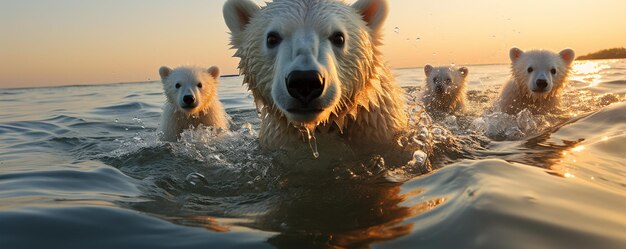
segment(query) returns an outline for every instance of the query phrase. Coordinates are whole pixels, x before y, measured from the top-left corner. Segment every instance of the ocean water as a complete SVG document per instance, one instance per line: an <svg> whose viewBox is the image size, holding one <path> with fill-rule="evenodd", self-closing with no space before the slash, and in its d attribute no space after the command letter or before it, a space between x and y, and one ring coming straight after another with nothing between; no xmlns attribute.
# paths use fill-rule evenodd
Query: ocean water
<svg viewBox="0 0 626 249"><path fill-rule="evenodd" d="M470 66L469 111L461 116L433 117L427 132L432 135L431 173L419 174L406 167L393 169L386 166L384 158L376 158L373 167L336 166L327 177L302 177L296 185L285 180L286 165L279 156L259 149L256 139L259 122L251 96L241 84L241 77L223 78L219 88L220 97L233 121L233 132L220 133L207 128L186 131L179 143L159 143L156 133L164 97L159 82L21 89L0 89L0 248L345 248L626 248L626 60L576 61L570 83L564 95L565 109L563 114L541 116L523 112L517 115L486 113L499 88L509 77L509 65ZM406 89L413 116L419 116L419 96L424 77L422 68L394 70L398 83Z"/></svg>

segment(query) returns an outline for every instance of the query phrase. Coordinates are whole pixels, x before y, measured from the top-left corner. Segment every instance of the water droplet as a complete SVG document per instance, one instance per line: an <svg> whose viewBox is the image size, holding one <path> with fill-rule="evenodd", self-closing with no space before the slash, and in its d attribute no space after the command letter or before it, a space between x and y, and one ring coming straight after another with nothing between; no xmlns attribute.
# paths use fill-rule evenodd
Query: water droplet
<svg viewBox="0 0 626 249"><path fill-rule="evenodd" d="M317 145L317 141L315 136L316 124L303 124L299 126L296 126L300 131L307 139L309 143L309 146L312 151L313 155L316 159L320 156Z"/></svg>
<svg viewBox="0 0 626 249"><path fill-rule="evenodd" d="M395 27L394 30L395 33L398 34L400 33L400 28L399 27Z"/></svg>
<svg viewBox="0 0 626 249"><path fill-rule="evenodd" d="M116 123L120 122L118 121L120 120L116 118L114 121Z"/></svg>
<svg viewBox="0 0 626 249"><path fill-rule="evenodd" d="M199 173L192 173L188 175L187 174L186 181L187 183L195 187L201 186L205 186L209 185L209 183L205 176Z"/></svg>

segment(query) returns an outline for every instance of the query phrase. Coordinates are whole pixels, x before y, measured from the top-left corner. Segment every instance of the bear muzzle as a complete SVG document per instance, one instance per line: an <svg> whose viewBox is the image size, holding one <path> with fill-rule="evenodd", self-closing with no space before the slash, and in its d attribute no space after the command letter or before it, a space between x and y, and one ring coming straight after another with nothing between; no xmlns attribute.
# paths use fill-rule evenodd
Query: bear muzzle
<svg viewBox="0 0 626 249"><path fill-rule="evenodd" d="M289 74L286 79L286 84L289 95L300 102L304 106L302 107L307 107L311 102L317 99L321 96L324 91L325 85L325 79L320 72L313 70L307 71L294 71Z"/></svg>
<svg viewBox="0 0 626 249"><path fill-rule="evenodd" d="M532 90L534 92L539 92L537 93L546 92L547 90L549 85L547 80L545 79L537 79Z"/></svg>
<svg viewBox="0 0 626 249"><path fill-rule="evenodd" d="M435 88L436 92L441 93L447 92L445 90L445 87L444 86L440 84L436 84Z"/></svg>
<svg viewBox="0 0 626 249"><path fill-rule="evenodd" d="M192 95L187 95L183 96L183 104L181 107L184 109L192 109L197 107L197 103L196 98Z"/></svg>

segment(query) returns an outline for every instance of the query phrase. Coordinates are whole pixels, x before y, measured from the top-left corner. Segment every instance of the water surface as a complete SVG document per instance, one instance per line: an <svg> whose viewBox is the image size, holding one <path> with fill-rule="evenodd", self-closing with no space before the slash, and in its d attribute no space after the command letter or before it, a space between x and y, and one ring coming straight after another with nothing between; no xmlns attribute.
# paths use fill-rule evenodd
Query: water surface
<svg viewBox="0 0 626 249"><path fill-rule="evenodd" d="M233 132L223 133L202 129L184 132L181 143L161 143L155 134L164 98L159 82L25 89L0 89L0 248L326 248L331 247L422 248L626 248L626 103L626 60L576 62L570 84L565 94L566 113L558 116L483 114L497 95L497 90L509 77L508 65L470 66L470 109L466 115L433 117L427 132L432 136L431 173L420 175L408 167L392 168L387 165L394 158L368 157L361 162L345 161L331 165L318 165L329 169L328 175L305 175L293 180L285 177L289 167L302 162L280 160L286 155L268 153L259 149L256 138L259 121L250 95L241 84L241 78L222 78L220 98L233 120ZM407 90L414 118L419 115L418 97L424 78L422 68L394 70L399 83Z"/></svg>

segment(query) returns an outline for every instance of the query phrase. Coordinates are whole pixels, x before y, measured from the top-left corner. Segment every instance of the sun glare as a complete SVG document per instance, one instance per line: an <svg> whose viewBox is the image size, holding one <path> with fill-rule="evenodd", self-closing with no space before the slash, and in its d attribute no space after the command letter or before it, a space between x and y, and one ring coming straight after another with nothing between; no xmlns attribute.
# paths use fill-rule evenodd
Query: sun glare
<svg viewBox="0 0 626 249"><path fill-rule="evenodd" d="M589 87L597 86L601 81L602 75L602 71L610 68L609 62L605 61L578 61L573 64L572 69L572 75L571 79L576 81L589 82Z"/></svg>
<svg viewBox="0 0 626 249"><path fill-rule="evenodd" d="M574 148L573 147L572 152L581 152L585 150L587 148L584 146L578 146Z"/></svg>

